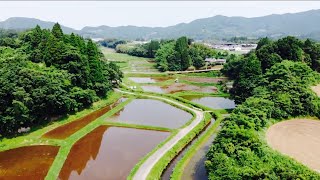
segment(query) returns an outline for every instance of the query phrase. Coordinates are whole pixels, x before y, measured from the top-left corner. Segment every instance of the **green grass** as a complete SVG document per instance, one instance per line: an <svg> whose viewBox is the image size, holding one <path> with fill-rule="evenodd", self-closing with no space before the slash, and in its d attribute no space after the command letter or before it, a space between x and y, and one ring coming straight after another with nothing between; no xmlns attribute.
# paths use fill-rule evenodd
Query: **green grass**
<svg viewBox="0 0 320 180"><path fill-rule="evenodd" d="M139 129L149 130L160 131L167 132L171 132L175 130L172 129L164 127L152 126L151 126L136 124L131 124L120 122L122 123L118 122L109 122L107 121L102 124L105 125L115 127L123 127Z"/></svg>
<svg viewBox="0 0 320 180"><path fill-rule="evenodd" d="M109 61L113 61L118 65L120 66L120 69L126 73L127 72L134 72L135 70L139 70L139 72L159 72L155 67L156 63L154 62L149 62L150 58L147 58L132 56L126 54L120 53L116 53L113 49L102 47L100 47L100 48L102 52Z"/></svg>
<svg viewBox="0 0 320 180"><path fill-rule="evenodd" d="M222 120L221 114L220 116L219 114L219 118L217 118L213 125L202 135L201 135L199 139L197 139L195 143L191 145L189 149L187 150L183 156L178 162L175 167L174 166L173 172L171 175L171 179L176 180L182 179L182 176L185 168L188 164L192 158L197 152L209 139L216 131L217 128Z"/></svg>
<svg viewBox="0 0 320 180"><path fill-rule="evenodd" d="M190 142L205 128L210 121L211 120L211 116L209 113L205 113L205 116L203 120L191 131L184 137L175 145L171 148L171 150L166 153L156 164L151 170L149 174L148 175L147 179L160 179L161 176L163 171L164 171L167 166L176 155Z"/></svg>

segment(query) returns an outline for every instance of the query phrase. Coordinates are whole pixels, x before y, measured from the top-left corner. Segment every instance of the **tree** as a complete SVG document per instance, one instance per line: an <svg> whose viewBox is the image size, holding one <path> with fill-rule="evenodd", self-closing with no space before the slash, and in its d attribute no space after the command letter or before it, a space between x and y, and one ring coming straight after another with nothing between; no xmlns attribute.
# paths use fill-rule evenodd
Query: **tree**
<svg viewBox="0 0 320 180"><path fill-rule="evenodd" d="M63 37L63 32L59 23L55 23L52 29L52 33L55 38L56 36L56 38L61 40Z"/></svg>
<svg viewBox="0 0 320 180"><path fill-rule="evenodd" d="M191 59L188 53L188 41L187 37L181 37L177 39L176 43L174 48L176 53L175 54L175 58L174 62L177 62L175 63L180 64L180 67L178 67L178 70L186 70L191 64Z"/></svg>

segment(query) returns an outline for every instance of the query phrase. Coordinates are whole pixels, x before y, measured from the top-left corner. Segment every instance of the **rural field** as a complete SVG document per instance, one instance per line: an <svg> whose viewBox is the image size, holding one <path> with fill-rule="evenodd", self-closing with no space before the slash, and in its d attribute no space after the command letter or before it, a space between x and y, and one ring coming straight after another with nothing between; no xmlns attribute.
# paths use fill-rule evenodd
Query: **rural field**
<svg viewBox="0 0 320 180"><path fill-rule="evenodd" d="M320 180L320 39L319 32L320 2L236 2L228 3L209 1L189 2L110 2L106 1L80 2L8 2L0 3L0 11L4 13L0 21L0 180L197 180Z"/></svg>
<svg viewBox="0 0 320 180"><path fill-rule="evenodd" d="M312 119L293 119L277 123L268 128L266 135L267 142L272 148L278 151L295 159L314 170L320 172L320 142L318 137L320 136L320 121Z"/></svg>

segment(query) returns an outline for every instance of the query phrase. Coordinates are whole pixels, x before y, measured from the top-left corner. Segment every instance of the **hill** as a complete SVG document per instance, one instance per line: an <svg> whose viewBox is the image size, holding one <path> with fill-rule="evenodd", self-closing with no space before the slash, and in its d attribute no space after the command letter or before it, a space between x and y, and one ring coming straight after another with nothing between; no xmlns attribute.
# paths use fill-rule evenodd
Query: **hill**
<svg viewBox="0 0 320 180"><path fill-rule="evenodd" d="M289 35L305 38L308 37L320 40L319 31L320 33L320 24L317 23L320 16L320 10L312 10L298 13L276 14L266 16L250 18L242 17L229 17L220 15L212 17L195 20L189 23L183 23L172 26L164 27L149 27L127 26L112 27L103 25L104 26L92 27L85 27L79 31L63 26L62 27L65 33L75 32L87 37L96 38L110 38L131 39L135 39L139 38L148 39L175 38L179 37L183 35L196 39L211 39L228 38L238 36L255 37L253 38L268 36L273 38L277 38ZM25 29L32 28L37 24L44 28L51 28L54 23L31 18L26 18L16 17L7 19L6 21L0 22L0 28L11 29Z"/></svg>

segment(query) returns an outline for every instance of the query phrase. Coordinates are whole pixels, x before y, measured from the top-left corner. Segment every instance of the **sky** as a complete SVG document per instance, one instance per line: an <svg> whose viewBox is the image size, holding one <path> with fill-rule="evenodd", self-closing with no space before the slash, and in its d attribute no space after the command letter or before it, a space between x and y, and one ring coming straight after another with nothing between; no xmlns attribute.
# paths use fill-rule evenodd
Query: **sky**
<svg viewBox="0 0 320 180"><path fill-rule="evenodd" d="M86 26L100 26L98 25L118 26L133 25L138 26L163 27L173 25L180 23L187 23L196 19L210 17L217 15L233 16L254 17L262 16L272 14L278 14L300 12L315 9L320 9L320 2L314 1L173 1L101 1L25 1L0 1L0 22L12 17L29 17L49 21L58 22L63 25L77 29L80 29Z"/></svg>

